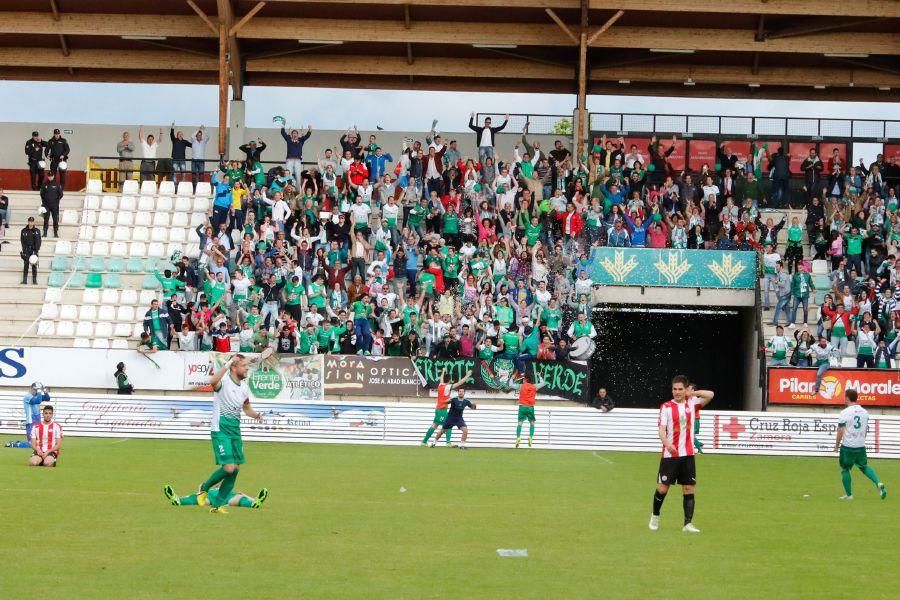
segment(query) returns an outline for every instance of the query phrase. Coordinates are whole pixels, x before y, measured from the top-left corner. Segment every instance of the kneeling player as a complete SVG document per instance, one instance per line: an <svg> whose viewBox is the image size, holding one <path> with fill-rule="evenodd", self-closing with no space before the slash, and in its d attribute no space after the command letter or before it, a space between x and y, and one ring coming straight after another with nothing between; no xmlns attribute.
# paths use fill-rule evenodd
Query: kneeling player
<svg viewBox="0 0 900 600"><path fill-rule="evenodd" d="M683 488L684 532L699 533L699 530L691 523L695 506L694 491L696 483L695 452L693 441L693 422L697 407L705 407L712 399L715 393L704 390L695 390L689 398L687 393L689 382L685 376L679 375L672 379L672 389L673 399L664 403L660 409L658 429L659 437L663 445L663 455L661 459L658 474L658 484L654 495L652 515L649 524L651 530L658 530L661 507L671 485L678 484Z"/></svg>
<svg viewBox="0 0 900 600"><path fill-rule="evenodd" d="M229 493L225 502L219 502L219 488L210 489L207 493L203 495L195 493L187 496L180 496L176 495L171 485L166 485L163 490L166 497L171 504L177 506L205 506L210 503L216 503L220 505L258 509L267 499L269 492L267 488L260 490L258 497L254 498L241 492L233 493Z"/></svg>
<svg viewBox="0 0 900 600"><path fill-rule="evenodd" d="M429 446L434 447L436 442L443 435L445 431L450 432L454 426L459 428L462 433L461 441L459 445L459 449L466 449L465 443L467 439L468 429L463 418L463 413L466 407L470 407L476 410L476 405L465 398L465 388L459 388L451 394L448 414L443 424L434 441Z"/></svg>
<svg viewBox="0 0 900 600"><path fill-rule="evenodd" d="M28 461L31 466L37 466L56 467L61 449L61 444L63 436L61 426L53 420L54 410L52 406L47 405L42 408L42 420L32 427L30 444L33 450L33 454Z"/></svg>

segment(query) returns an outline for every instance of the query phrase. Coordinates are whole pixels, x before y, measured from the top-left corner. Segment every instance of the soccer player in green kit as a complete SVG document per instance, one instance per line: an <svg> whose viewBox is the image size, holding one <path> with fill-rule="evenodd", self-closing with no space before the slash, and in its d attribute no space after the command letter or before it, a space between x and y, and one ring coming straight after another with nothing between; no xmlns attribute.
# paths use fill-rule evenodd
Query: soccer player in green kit
<svg viewBox="0 0 900 600"><path fill-rule="evenodd" d="M249 390L246 380L248 376L250 361L241 354L236 354L230 359L212 376L210 384L214 391L211 421L211 439L218 467L206 481L201 484L197 494L197 503L203 505L208 501L212 507L210 512L227 513L224 507L230 498L239 470L239 466L245 462L243 451L240 426L241 412L262 423L262 414L252 408L249 399ZM208 492L218 483L219 487L214 499L208 497ZM270 347L259 356L263 360L272 354Z"/></svg>
<svg viewBox="0 0 900 600"><path fill-rule="evenodd" d="M210 503L219 501L219 488L211 489L205 496L199 493L191 494L187 496L178 496L174 491L171 485L166 485L163 490L166 497L170 503L175 506L204 506ZM264 487L255 498L241 492L233 493L230 494L224 504L228 506L258 509L264 504L268 497L270 491Z"/></svg>

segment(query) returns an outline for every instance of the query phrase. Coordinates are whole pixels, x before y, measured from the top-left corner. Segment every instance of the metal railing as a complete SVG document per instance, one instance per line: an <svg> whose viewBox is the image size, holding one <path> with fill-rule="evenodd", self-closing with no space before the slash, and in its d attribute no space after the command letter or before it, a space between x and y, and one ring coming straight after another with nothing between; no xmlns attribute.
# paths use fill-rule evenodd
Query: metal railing
<svg viewBox="0 0 900 600"><path fill-rule="evenodd" d="M509 113L509 123L502 133L507 134L521 134L523 129L527 127L527 134L532 135L557 135L571 137L573 133L574 122L573 115L557 115L537 114ZM485 117L491 117L493 126L499 126L504 121L505 113L476 113L475 120L476 125L483 125Z"/></svg>

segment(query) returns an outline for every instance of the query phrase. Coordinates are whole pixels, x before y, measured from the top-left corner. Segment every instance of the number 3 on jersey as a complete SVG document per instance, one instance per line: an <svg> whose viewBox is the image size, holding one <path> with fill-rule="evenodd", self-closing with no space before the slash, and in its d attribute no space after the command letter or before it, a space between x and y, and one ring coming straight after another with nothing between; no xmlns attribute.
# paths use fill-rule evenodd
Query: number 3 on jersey
<svg viewBox="0 0 900 600"><path fill-rule="evenodd" d="M860 418L858 415L854 417L855 423L854 427L855 429L859 429L861 427L861 423Z"/></svg>

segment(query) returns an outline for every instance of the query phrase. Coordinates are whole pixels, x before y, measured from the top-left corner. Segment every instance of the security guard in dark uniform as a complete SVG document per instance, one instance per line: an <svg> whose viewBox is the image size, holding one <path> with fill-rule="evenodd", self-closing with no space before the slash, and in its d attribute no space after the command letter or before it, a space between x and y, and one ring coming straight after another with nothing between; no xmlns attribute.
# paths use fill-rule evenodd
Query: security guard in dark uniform
<svg viewBox="0 0 900 600"><path fill-rule="evenodd" d="M43 214L43 234L45 238L48 234L48 227L51 216L53 221L54 237L58 239L59 219L59 209L60 201L63 196L63 189L56 181L54 172L50 171L48 178L40 190L41 204L45 211Z"/></svg>
<svg viewBox="0 0 900 600"><path fill-rule="evenodd" d="M68 161L70 149L66 139L61 136L60 128L54 129L53 136L50 140L46 142L46 151L47 155L50 159L50 174L56 174L59 170L59 186L64 189L66 176L66 170L62 170L58 169L60 161Z"/></svg>
<svg viewBox="0 0 900 600"><path fill-rule="evenodd" d="M44 169L40 164L44 159L47 147L47 143L42 140L38 131L33 131L32 136L25 144L25 153L28 159L31 189L35 191L39 190L43 181Z"/></svg>
<svg viewBox="0 0 900 600"><path fill-rule="evenodd" d="M20 238L22 247L21 256L23 260L23 277L22 284L27 284L27 278L29 266L31 266L32 274L32 283L36 286L37 264L36 260L33 265L29 260L32 255L37 256L41 246L41 236L40 232L36 226L34 217L29 217L27 223L26 227L21 230Z"/></svg>

